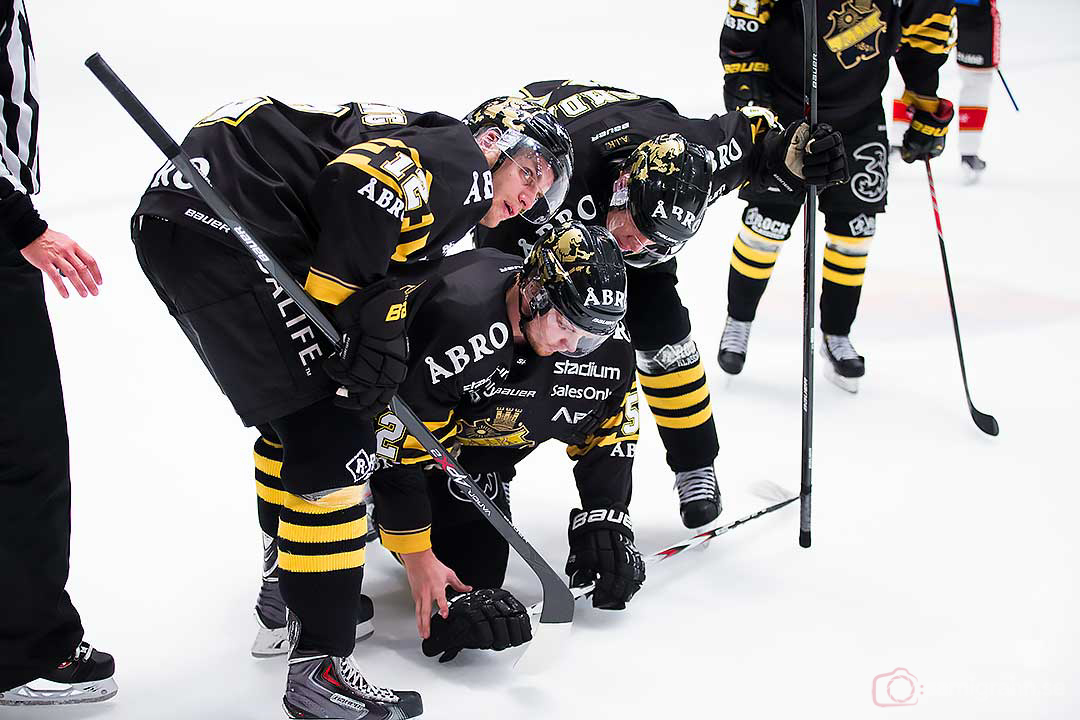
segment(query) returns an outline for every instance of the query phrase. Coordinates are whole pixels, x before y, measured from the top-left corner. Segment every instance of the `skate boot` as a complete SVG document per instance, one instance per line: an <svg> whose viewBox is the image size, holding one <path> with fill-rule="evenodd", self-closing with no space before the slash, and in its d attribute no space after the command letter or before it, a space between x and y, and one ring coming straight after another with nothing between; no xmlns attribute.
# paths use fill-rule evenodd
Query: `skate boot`
<svg viewBox="0 0 1080 720"><path fill-rule="evenodd" d="M750 321L738 321L728 315L719 348L718 359L719 364L724 371L732 376L740 373L745 362L751 325Z"/></svg>
<svg viewBox="0 0 1080 720"><path fill-rule="evenodd" d="M117 693L117 686L114 679L114 660L111 655L94 649L87 642L80 642L72 654L55 668L39 677L13 689L0 692L0 705L49 705L97 702L109 699Z"/></svg>
<svg viewBox="0 0 1080 720"><path fill-rule="evenodd" d="M264 575L255 608L255 618L259 628L250 653L257 658L274 657L288 652L288 637L286 627L286 607L280 591L278 579L276 540L264 534ZM373 603L368 596L361 594L358 603L356 633L355 637L359 641L365 640L373 634Z"/></svg>
<svg viewBox="0 0 1080 720"><path fill-rule="evenodd" d="M285 693L283 697L284 710L289 718L333 718L347 720L404 720L421 716L423 711L421 696L417 692L390 690L373 685L364 677L351 656L341 657L299 651L295 645L299 635L299 622L290 615L289 630L292 645Z"/></svg>
<svg viewBox="0 0 1080 720"><path fill-rule="evenodd" d="M714 521L722 511L722 503L714 468L711 465L693 470L675 473L675 488L678 492L680 504L680 513L684 526L691 529L700 528Z"/></svg>
<svg viewBox="0 0 1080 720"><path fill-rule="evenodd" d="M965 184L974 184L978 182L986 168L987 163L976 155L963 155L961 158L961 165Z"/></svg>
<svg viewBox="0 0 1080 720"><path fill-rule="evenodd" d="M863 357L856 352L848 336L823 334L823 340L820 345L820 354L827 361L824 367L825 374L828 379L842 389L851 393L858 393L858 380L865 374L865 362Z"/></svg>

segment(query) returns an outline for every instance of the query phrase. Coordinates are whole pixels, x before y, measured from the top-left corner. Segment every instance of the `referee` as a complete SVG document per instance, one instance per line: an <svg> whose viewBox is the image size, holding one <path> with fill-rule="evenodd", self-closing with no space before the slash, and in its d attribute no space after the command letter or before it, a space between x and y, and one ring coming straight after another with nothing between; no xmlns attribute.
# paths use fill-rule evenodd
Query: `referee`
<svg viewBox="0 0 1080 720"><path fill-rule="evenodd" d="M45 299L42 274L47 275L63 298L70 296L65 281L81 296L97 295L102 278L94 258L69 237L48 227L29 199L39 189L38 110L35 61L24 0L0 0L0 259L0 427L0 651L0 705L36 705L105 700L116 693L112 657L85 644L80 618L64 588L68 575L70 532L70 484L67 428L59 371Z"/></svg>

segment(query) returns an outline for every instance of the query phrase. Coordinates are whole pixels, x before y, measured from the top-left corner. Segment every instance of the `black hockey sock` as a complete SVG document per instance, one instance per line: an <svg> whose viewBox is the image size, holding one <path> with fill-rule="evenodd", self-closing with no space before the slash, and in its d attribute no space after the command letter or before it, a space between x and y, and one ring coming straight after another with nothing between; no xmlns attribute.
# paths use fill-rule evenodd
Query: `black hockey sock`
<svg viewBox="0 0 1080 720"><path fill-rule="evenodd" d="M263 431L262 436L256 440L254 448L254 459L258 517L261 530L267 537L276 538L280 511L284 503L284 492L281 478L282 456L282 445L276 441L276 436Z"/></svg>
<svg viewBox="0 0 1080 720"><path fill-rule="evenodd" d="M834 335L848 335L856 316L861 294L869 250L875 227L875 216L839 213L826 216L825 228L827 241L823 256L822 289L820 304L821 317L820 326L824 333Z"/></svg>
<svg viewBox="0 0 1080 720"><path fill-rule="evenodd" d="M325 652L337 656L349 655L353 651L356 618L355 607L350 601L361 592L365 556L366 508L363 503L340 509L329 509L298 496L286 493L278 528L278 558L282 596L290 610L296 614L301 623L300 649Z"/></svg>
<svg viewBox="0 0 1080 720"><path fill-rule="evenodd" d="M651 410L666 451L666 457L669 467L676 472L700 468L712 464L718 452L718 442L711 407L711 401L704 368L695 346L692 361L689 365L674 364L668 369L644 359L651 351L638 351L638 374L642 391Z"/></svg>
<svg viewBox="0 0 1080 720"><path fill-rule="evenodd" d="M749 322L755 320L756 310L770 278L783 243L790 237L792 223L799 213L799 206L777 205L748 205L743 214L742 225L735 239L730 264L728 287L728 314L735 320Z"/></svg>

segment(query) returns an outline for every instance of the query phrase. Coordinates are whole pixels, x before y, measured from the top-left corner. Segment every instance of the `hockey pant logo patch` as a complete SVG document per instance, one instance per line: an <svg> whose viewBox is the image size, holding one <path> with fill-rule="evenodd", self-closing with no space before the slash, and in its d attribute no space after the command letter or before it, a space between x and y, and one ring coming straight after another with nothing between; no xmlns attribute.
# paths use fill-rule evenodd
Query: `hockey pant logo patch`
<svg viewBox="0 0 1080 720"><path fill-rule="evenodd" d="M886 163L887 151L883 143L874 141L860 146L853 152L853 158L863 163L862 170L852 175L850 185L853 195L861 201L872 204L880 202L885 195L887 190L888 171Z"/></svg>

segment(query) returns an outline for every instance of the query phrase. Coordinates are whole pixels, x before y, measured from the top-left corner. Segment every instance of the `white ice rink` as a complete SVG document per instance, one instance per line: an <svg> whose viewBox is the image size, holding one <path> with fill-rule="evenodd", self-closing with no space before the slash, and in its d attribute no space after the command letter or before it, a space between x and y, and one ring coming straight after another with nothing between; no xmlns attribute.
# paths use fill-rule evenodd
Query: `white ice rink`
<svg viewBox="0 0 1080 720"><path fill-rule="evenodd" d="M1073 0L1001 0L1004 70L1023 112L1018 115L995 80L983 155L990 165L980 186L961 185L954 125L945 154L934 165L974 402L1001 422L997 439L978 432L965 405L926 180L920 166L893 165L888 214L881 217L853 338L869 369L856 397L817 378L814 457L814 546L799 549L797 510L785 509L652 569L643 590L623 614L581 607L560 664L536 678L512 670L517 653L466 652L446 666L420 654L404 575L380 547L369 550L365 589L376 601L376 635L356 649L361 666L377 684L422 691L428 718L893 718L1074 718L1080 716L1077 569L1080 563L1076 352L1080 349L1080 238L1077 233L1080 4ZM547 78L596 79L670 99L687 116L723 112L717 42L726 2L364 2L32 0L28 4L41 75L42 215L97 256L106 281L99 298L62 300L47 287L69 411L74 495L71 592L93 643L116 655L119 696L103 705L43 710L0 709L3 718L279 718L285 662L249 657L261 557L251 465L252 430L243 428L139 270L128 235L129 216L162 157L81 64L98 50L175 136L225 101L262 94L308 103L368 100L461 116L483 99ZM718 466L728 522L766 504L753 490L763 480L798 489L800 453L801 239L783 253L757 317L745 371L729 387L714 360L724 316L728 259L742 204L732 195L713 206L699 235L679 259L681 286L707 365L721 447ZM529 458L513 488L514 520L554 567L566 562L566 513L577 498L563 449L550 445ZM650 552L686 536L651 417L641 436L632 508L640 550ZM871 697L874 677L905 667L920 683L917 707L878 708ZM514 563L508 586L527 603L539 600L539 588L522 562ZM945 67L941 95L956 99L957 71L952 58Z"/></svg>

